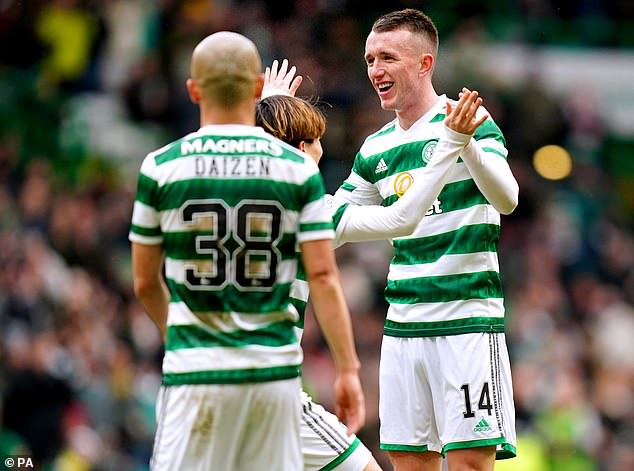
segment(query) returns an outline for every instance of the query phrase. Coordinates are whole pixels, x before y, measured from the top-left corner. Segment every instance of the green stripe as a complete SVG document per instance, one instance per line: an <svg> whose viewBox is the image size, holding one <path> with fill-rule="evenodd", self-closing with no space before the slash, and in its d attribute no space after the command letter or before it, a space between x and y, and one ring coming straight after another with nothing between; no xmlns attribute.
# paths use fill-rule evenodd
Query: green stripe
<svg viewBox="0 0 634 471"><path fill-rule="evenodd" d="M476 183L472 179L446 184L437 199L442 202L440 208L443 213L469 208L477 205L488 204L488 202L477 187ZM395 194L384 199L384 206L391 206L399 197Z"/></svg>
<svg viewBox="0 0 634 471"><path fill-rule="evenodd" d="M485 152L497 154L499 156L506 159L506 156L502 152L497 149L490 147L484 147L481 149Z"/></svg>
<svg viewBox="0 0 634 471"><path fill-rule="evenodd" d="M325 192L322 177L318 174L314 174L303 183L297 184L277 181L273 182L269 179L236 179L206 178L182 180L168 183L160 188L158 197L153 206L160 211L175 209L179 208L185 201L193 199L222 199L230 206L234 206L246 199L255 199L278 202L288 210L299 211L307 204L322 198Z"/></svg>
<svg viewBox="0 0 634 471"><path fill-rule="evenodd" d="M257 292L253 291L243 292L230 285L219 291L197 291L189 290L185 285L174 282L171 278L166 279L171 297L170 302L184 302L192 312L199 312L216 311L229 312L234 311L254 314L259 313L268 313L276 311L288 311L290 283L279 283L270 291Z"/></svg>
<svg viewBox="0 0 634 471"><path fill-rule="evenodd" d="M281 321L262 328L250 331L239 330L230 332L221 332L206 326L196 325L178 325L168 326L165 350L173 350L203 347L207 348L218 347L233 347L237 348L255 345L274 347L283 346L298 342L293 329L294 323L291 321Z"/></svg>
<svg viewBox="0 0 634 471"><path fill-rule="evenodd" d="M503 298L503 292L500 275L495 271L484 271L471 273L413 278L402 280L388 280L385 292L385 298L388 303L407 304L448 302L469 299L478 299Z"/></svg>
<svg viewBox="0 0 634 471"><path fill-rule="evenodd" d="M443 113L439 113L433 117L430 121L430 123L432 123L442 121L445 119L446 115Z"/></svg>
<svg viewBox="0 0 634 471"><path fill-rule="evenodd" d="M304 265L303 264L300 254L298 252L298 264L296 278L299 280L307 281L307 279Z"/></svg>
<svg viewBox="0 0 634 471"><path fill-rule="evenodd" d="M394 240L394 256L391 263L395 265L410 265L435 262L444 255L465 254L484 252L497 252L500 233L500 226L493 224L477 224L462 227L456 230L432 236L420 237Z"/></svg>
<svg viewBox="0 0 634 471"><path fill-rule="evenodd" d="M154 206L155 200L157 194L158 184L155 180L142 173L139 173L137 187L136 200L149 206Z"/></svg>
<svg viewBox="0 0 634 471"><path fill-rule="evenodd" d="M466 441L456 442L449 443L443 446L442 453L444 457L448 451L462 449L477 448L481 447L494 446L504 444L507 440L503 437L492 439L487 439Z"/></svg>
<svg viewBox="0 0 634 471"><path fill-rule="evenodd" d="M358 448L361 443L359 439L355 437L355 439L346 450L335 459L319 470L321 471L331 471L344 461Z"/></svg>
<svg viewBox="0 0 634 471"><path fill-rule="evenodd" d="M143 227L133 224L131 224L130 228L131 232L139 235L144 236L152 237L161 236L162 232L160 227L150 228Z"/></svg>
<svg viewBox="0 0 634 471"><path fill-rule="evenodd" d="M517 456L517 450L515 446L509 443L504 443L501 450L496 451L496 460L502 460L509 459L513 458Z"/></svg>
<svg viewBox="0 0 634 471"><path fill-rule="evenodd" d="M477 141L484 139L492 139L498 142L504 146L506 146L506 142L504 137L500 129L494 121L489 117L483 124L479 126L474 134L474 139Z"/></svg>
<svg viewBox="0 0 634 471"><path fill-rule="evenodd" d="M334 227L337 228L346 210L349 205L349 203L344 203L339 206L336 210L332 217Z"/></svg>
<svg viewBox="0 0 634 471"><path fill-rule="evenodd" d="M395 444L391 444L380 442L380 449L388 451L396 451L423 452L428 452L428 445L415 445Z"/></svg>
<svg viewBox="0 0 634 471"><path fill-rule="evenodd" d="M224 384L255 383L281 380L294 378L300 376L300 365L293 365L268 368L260 368L229 370L211 370L181 373L164 373L162 384L168 386L194 384Z"/></svg>
<svg viewBox="0 0 634 471"><path fill-rule="evenodd" d="M300 232L308 232L328 230L333 230L333 224L331 220L326 222L316 223L307 223L299 225Z"/></svg>
<svg viewBox="0 0 634 471"><path fill-rule="evenodd" d="M436 142L439 140L433 137L433 139L411 142L396 146L386 151L377 153L365 158L356 158L353 165L353 170L363 178L372 184L378 181L403 172L427 166L422 157L422 152L425 146L431 142ZM385 172L376 173L376 167L381 159L384 159L387 164L388 168Z"/></svg>
<svg viewBox="0 0 634 471"><path fill-rule="evenodd" d="M343 182L341 186L339 187L343 190L351 192L355 190L356 188L357 187L353 185L346 182Z"/></svg>
<svg viewBox="0 0 634 471"><path fill-rule="evenodd" d="M369 136L368 136L367 140L369 140L394 132L396 128L396 123L393 123L384 129L382 129L373 134Z"/></svg>
<svg viewBox="0 0 634 471"><path fill-rule="evenodd" d="M489 333L504 333L504 318L486 317L475 317L471 318L444 321L422 322L397 322L386 319L384 325L384 335L394 337L421 337L442 336L484 332Z"/></svg>
<svg viewBox="0 0 634 471"><path fill-rule="evenodd" d="M305 313L306 307L308 303L304 301L297 298L291 297L290 300L291 303L296 309L299 314L299 319L296 324L296 327L304 328L304 323Z"/></svg>

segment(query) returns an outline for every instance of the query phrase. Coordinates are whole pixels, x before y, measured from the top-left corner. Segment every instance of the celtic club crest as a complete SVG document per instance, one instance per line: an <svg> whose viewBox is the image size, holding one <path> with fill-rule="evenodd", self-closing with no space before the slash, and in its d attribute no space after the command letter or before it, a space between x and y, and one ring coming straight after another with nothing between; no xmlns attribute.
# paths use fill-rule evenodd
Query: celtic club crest
<svg viewBox="0 0 634 471"><path fill-rule="evenodd" d="M428 141L423 147L421 154L423 162L426 164L429 162L433 155L438 141L436 140L431 140L433 141Z"/></svg>

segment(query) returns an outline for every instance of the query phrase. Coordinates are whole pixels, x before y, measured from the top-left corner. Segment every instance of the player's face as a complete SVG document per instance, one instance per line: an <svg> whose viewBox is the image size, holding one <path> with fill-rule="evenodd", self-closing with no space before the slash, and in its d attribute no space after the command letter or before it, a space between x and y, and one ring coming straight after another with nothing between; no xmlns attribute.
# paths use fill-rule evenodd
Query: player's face
<svg viewBox="0 0 634 471"><path fill-rule="evenodd" d="M366 40L365 55L368 76L379 97L382 108L386 110L403 111L412 106L418 96L423 95L418 93L423 83L420 79L421 64L424 53L424 45L421 38L406 30L401 29L387 32L371 32Z"/></svg>
<svg viewBox="0 0 634 471"><path fill-rule="evenodd" d="M321 143L320 138L312 139L312 142L306 141L300 141L300 149L311 156L318 164L323 154L323 151Z"/></svg>

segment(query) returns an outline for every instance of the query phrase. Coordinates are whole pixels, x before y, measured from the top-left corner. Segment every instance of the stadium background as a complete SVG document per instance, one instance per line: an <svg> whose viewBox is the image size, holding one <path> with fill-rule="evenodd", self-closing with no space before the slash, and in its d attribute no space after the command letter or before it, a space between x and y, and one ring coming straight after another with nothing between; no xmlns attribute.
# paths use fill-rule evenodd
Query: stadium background
<svg viewBox="0 0 634 471"><path fill-rule="evenodd" d="M462 85L478 89L507 138L511 165L520 185L520 203L514 214L503 218L501 259L508 309L507 336L512 359L521 458L495 468L537 471L634 470L634 26L634 5L631 1L447 0L441 2L352 0L243 1L235 0L0 1L0 439L0 455L27 451L54 470L145 470L154 431L154 401L160 381L161 346L157 331L132 297L127 233L137 171L145 152L197 127L197 110L187 99L184 86L191 49L205 34L224 29L242 32L258 44L265 63L287 57L306 78L298 95L320 97L328 117L323 172L330 192L346 177L361 139L393 116L382 111L366 77L362 56L364 40L374 18L387 11L410 6L422 8L436 21L442 38L435 82L437 90L454 98ZM360 435L388 470L386 456L378 451L377 370L384 306L381 293L391 251L387 243L349 245L337 251L345 290L352 312L368 404L368 423ZM332 363L313 322L308 324L305 342L307 387L327 406L332 405Z"/></svg>

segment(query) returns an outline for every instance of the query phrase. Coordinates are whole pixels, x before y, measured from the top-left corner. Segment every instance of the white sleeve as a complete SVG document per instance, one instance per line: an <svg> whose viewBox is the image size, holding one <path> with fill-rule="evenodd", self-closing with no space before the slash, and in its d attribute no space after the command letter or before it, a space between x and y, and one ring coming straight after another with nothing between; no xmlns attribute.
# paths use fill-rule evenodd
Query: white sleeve
<svg viewBox="0 0 634 471"><path fill-rule="evenodd" d="M369 182L352 170L348 177L334 195L335 199L357 205L377 205L381 203L382 198L377 188L374 184Z"/></svg>
<svg viewBox="0 0 634 471"><path fill-rule="evenodd" d="M458 133L445 127L446 135L438 141L433 157L423 171L414 181L411 186L402 197L388 207L378 206L362 206L348 205L345 210L336 228L336 238L339 243L375 240L381 240L408 235L412 233L433 203L444 186L458 157L469 142L470 136Z"/></svg>
<svg viewBox="0 0 634 471"><path fill-rule="evenodd" d="M510 214L518 204L519 186L505 158L495 153L489 153L484 150L481 142L473 139L466 147L462 155L464 161L478 188L484 196L495 209L502 214Z"/></svg>

